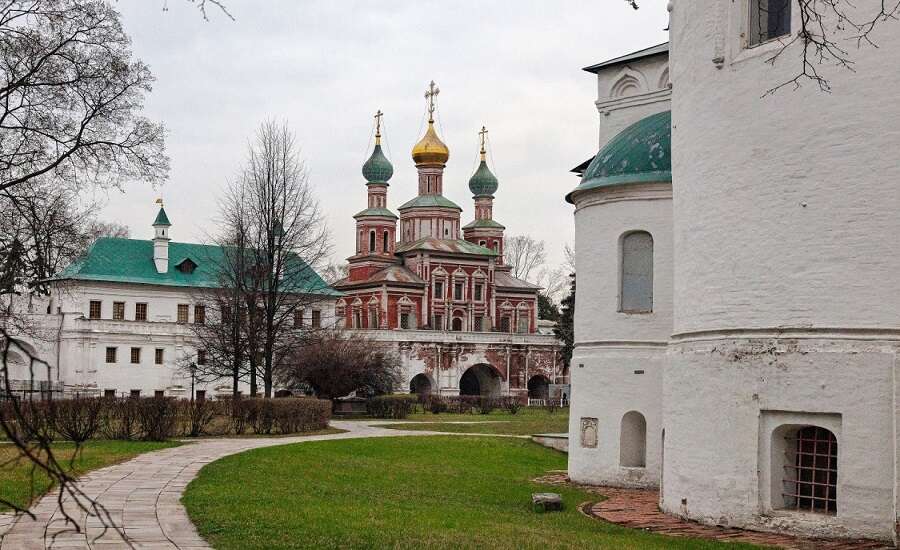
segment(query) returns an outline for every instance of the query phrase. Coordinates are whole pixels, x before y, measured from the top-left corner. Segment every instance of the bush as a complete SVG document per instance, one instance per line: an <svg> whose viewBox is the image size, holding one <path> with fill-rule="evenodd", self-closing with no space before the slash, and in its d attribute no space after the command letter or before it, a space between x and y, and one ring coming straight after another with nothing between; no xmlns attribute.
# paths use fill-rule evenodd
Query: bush
<svg viewBox="0 0 900 550"><path fill-rule="evenodd" d="M496 407L496 403L494 398L488 397L480 397L478 405L478 411L483 415L489 415L494 411Z"/></svg>
<svg viewBox="0 0 900 550"><path fill-rule="evenodd" d="M138 398L103 398L102 426L101 431L106 439L125 440L138 439L140 432L140 423L138 415Z"/></svg>
<svg viewBox="0 0 900 550"><path fill-rule="evenodd" d="M174 398L158 397L143 399L137 399L137 415L140 422L142 439L150 441L166 441L175 435L177 416L177 408Z"/></svg>
<svg viewBox="0 0 900 550"><path fill-rule="evenodd" d="M209 427L216 416L222 416L222 412L226 408L219 405L224 402L216 402L205 399L196 399L194 400L182 400L177 404L178 410L178 415L182 422L183 427L180 433L192 437L196 437L200 435L209 433Z"/></svg>
<svg viewBox="0 0 900 550"><path fill-rule="evenodd" d="M393 419L402 419L407 418L412 411L418 401L418 397L414 395L399 394L401 395L388 395L378 396L371 398L367 401L367 411L369 415L376 418Z"/></svg>
<svg viewBox="0 0 900 550"><path fill-rule="evenodd" d="M502 407L509 413L512 415L516 415L522 407L521 401L516 397L509 396L504 398Z"/></svg>
<svg viewBox="0 0 900 550"><path fill-rule="evenodd" d="M79 444L92 438L101 428L101 414L103 410L104 400L100 398L87 398L77 397L72 399L57 400L50 402L55 412L54 416L57 432L64 438Z"/></svg>
<svg viewBox="0 0 900 550"><path fill-rule="evenodd" d="M428 403L428 408L432 414L439 414L443 412L447 412L449 408L447 402L440 397L436 396L429 396Z"/></svg>
<svg viewBox="0 0 900 550"><path fill-rule="evenodd" d="M268 400L272 406L274 423L279 432L283 434L298 433L326 429L331 416L331 405L330 401L311 398L286 398L275 400Z"/></svg>

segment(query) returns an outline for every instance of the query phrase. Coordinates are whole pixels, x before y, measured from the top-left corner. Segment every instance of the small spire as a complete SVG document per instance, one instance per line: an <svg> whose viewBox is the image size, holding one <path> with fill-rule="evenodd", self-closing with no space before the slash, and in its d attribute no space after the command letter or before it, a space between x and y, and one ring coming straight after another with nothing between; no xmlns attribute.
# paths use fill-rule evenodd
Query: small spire
<svg viewBox="0 0 900 550"><path fill-rule="evenodd" d="M435 102L436 96L440 94L440 89L436 85L434 81L432 80L429 85L429 89L425 93L425 97L428 102L429 124L433 124L434 120L433 115L435 108Z"/></svg>
<svg viewBox="0 0 900 550"><path fill-rule="evenodd" d="M481 161L486 161L486 150L485 146L486 136L488 132L485 126L481 126L483 127L479 133L480 139L480 155Z"/></svg>
<svg viewBox="0 0 900 550"><path fill-rule="evenodd" d="M375 142L376 145L380 145L381 141L381 120L383 116L383 112L379 109L376 113L374 117L376 121L376 125Z"/></svg>

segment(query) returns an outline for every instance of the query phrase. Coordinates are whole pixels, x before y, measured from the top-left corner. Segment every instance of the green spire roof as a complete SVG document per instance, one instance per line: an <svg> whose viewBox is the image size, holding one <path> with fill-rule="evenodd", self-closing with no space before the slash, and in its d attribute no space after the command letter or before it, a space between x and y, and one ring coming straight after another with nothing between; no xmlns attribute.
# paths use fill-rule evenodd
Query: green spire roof
<svg viewBox="0 0 900 550"><path fill-rule="evenodd" d="M161 207L152 225L155 226L159 225L172 226L169 220L163 207Z"/></svg>
<svg viewBox="0 0 900 550"><path fill-rule="evenodd" d="M365 162L362 168L362 173L368 183L375 183L386 184L393 174L393 166L384 155L380 144L376 144L372 154L369 159Z"/></svg>
<svg viewBox="0 0 900 550"><path fill-rule="evenodd" d="M489 169L485 160L481 160L480 165L469 181L469 188L475 197L492 197L498 188L498 180Z"/></svg>
<svg viewBox="0 0 900 550"><path fill-rule="evenodd" d="M568 202L573 202L572 197L575 193L597 188L638 183L671 182L671 111L665 111L645 118L631 125L617 135L604 147L598 153L585 171L580 185L565 197Z"/></svg>

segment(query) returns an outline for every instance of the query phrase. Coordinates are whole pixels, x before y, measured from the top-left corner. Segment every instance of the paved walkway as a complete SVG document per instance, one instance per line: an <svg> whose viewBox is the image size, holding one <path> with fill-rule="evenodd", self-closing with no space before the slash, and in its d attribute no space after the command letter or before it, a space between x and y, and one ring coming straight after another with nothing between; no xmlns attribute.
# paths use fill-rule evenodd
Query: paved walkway
<svg viewBox="0 0 900 550"><path fill-rule="evenodd" d="M778 534L704 525L662 513L658 508L659 496L658 490L613 488L572 484L564 472L541 477L537 480L543 483L572 485L604 497L602 501L585 505L580 509L587 515L626 527L672 536L711 539L733 542L742 542L791 550L869 550L894 548L879 542L860 540L829 540L804 538Z"/></svg>
<svg viewBox="0 0 900 550"><path fill-rule="evenodd" d="M125 548L179 549L186 550L210 547L198 534L180 501L183 491L203 466L225 456L256 448L312 441L393 436L422 436L437 433L426 431L406 431L377 427L391 422L333 421L331 426L348 431L344 433L312 436L224 439L204 439L177 447L144 454L126 462L90 472L79 480L79 487L86 495L101 504L115 528L108 528L109 522L80 510L74 501L69 500L66 505L67 512L75 516L82 532L66 522L58 505L56 492L45 496L31 509L36 519L25 516L0 515L0 550L89 549L103 550Z"/></svg>

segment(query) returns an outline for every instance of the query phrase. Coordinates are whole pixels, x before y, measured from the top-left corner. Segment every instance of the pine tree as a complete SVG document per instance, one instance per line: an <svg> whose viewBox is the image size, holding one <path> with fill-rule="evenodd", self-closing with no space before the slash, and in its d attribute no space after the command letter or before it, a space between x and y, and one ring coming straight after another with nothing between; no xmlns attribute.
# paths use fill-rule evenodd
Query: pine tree
<svg viewBox="0 0 900 550"><path fill-rule="evenodd" d="M576 277L574 273L571 274L570 293L561 302L561 313L554 331L556 336L563 342L561 352L565 368L569 368L574 346L574 318L576 286Z"/></svg>

